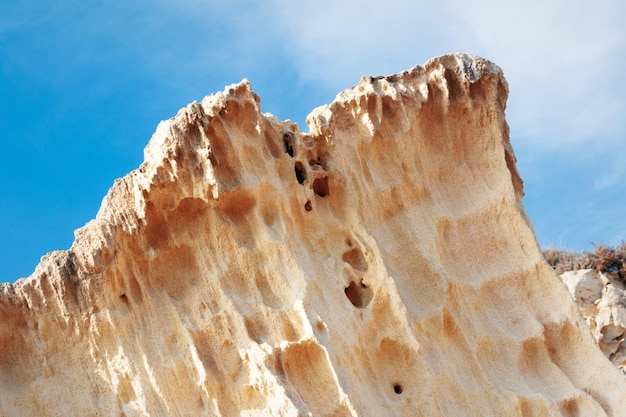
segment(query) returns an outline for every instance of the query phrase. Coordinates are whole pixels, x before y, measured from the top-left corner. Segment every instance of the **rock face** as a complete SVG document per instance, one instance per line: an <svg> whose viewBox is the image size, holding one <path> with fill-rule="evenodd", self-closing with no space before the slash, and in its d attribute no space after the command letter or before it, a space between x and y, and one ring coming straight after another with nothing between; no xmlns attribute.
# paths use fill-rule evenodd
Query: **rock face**
<svg viewBox="0 0 626 417"><path fill-rule="evenodd" d="M624 372L626 372L626 290L624 283L610 279L603 274L595 270L586 269L577 271L567 271L560 276L576 301L600 348L609 359Z"/></svg>
<svg viewBox="0 0 626 417"><path fill-rule="evenodd" d="M543 259L521 202L523 192L504 116L508 87L498 66L469 55L448 55L390 77L367 77L309 116L310 133L300 133L295 125L261 113L259 101L246 81L184 108L174 118L160 124L145 151L145 163L112 186L95 220L78 230L71 250L46 255L31 277L0 288L0 414L4 416L154 416L177 415L210 416L472 416L617 416L626 414L626 386L623 375L600 352L567 290Z"/></svg>

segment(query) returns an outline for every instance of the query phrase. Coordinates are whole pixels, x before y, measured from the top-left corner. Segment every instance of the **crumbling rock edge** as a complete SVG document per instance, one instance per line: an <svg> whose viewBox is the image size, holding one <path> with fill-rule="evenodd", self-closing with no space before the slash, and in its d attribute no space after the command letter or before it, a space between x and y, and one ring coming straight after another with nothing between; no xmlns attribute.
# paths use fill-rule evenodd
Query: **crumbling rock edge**
<svg viewBox="0 0 626 417"><path fill-rule="evenodd" d="M29 278L0 286L0 415L313 415L317 416L446 415L624 415L626 392L623 375L601 354L566 289L543 259L521 201L523 192L504 116L508 87L499 67L472 55L456 54L436 58L419 67L389 77L367 77L306 118L311 132L301 134L295 125L260 112L260 101L246 80L180 110L175 117L160 124L146 148L143 165L112 185L95 219L77 232L72 249L48 254Z"/></svg>

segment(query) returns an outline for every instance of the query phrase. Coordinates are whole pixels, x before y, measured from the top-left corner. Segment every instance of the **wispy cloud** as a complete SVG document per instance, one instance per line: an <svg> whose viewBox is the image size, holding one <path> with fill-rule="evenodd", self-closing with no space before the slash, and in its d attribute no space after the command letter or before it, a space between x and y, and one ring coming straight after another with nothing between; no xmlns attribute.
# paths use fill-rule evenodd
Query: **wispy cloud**
<svg viewBox="0 0 626 417"><path fill-rule="evenodd" d="M426 8L420 2L400 0L390 0L373 5L369 5L357 0L340 1L324 0L313 2L292 2L284 0L272 0L268 3L273 7L278 24L275 28L280 34L300 71L304 77L322 81L334 87L345 87L357 82L361 75L396 72L421 63L434 55L441 54L440 43L445 36L448 24L447 10L437 2L433 2Z"/></svg>
<svg viewBox="0 0 626 417"><path fill-rule="evenodd" d="M502 66L512 89L509 109L510 121L519 136L542 145L555 145L601 138L613 140L626 128L625 85L620 71L626 64L626 32L622 29L626 16L626 4L620 0L601 0L597 2L528 0L523 2L503 2L495 0L450 1L437 3L406 0L389 0L371 8L356 0L344 1L291 2L284 0L271 0L276 15L280 20L275 29L279 31L303 76L320 80L329 85L343 87L354 83L363 72L374 73L394 72L423 62L429 57L450 52L463 51L482 55Z"/></svg>
<svg viewBox="0 0 626 417"><path fill-rule="evenodd" d="M504 69L512 88L511 105L512 123L521 129L520 133L527 138L554 144L603 138L611 141L623 131L626 116L624 102L625 84L620 73L626 61L626 32L622 29L626 11L625 3L618 0L604 0L593 2L555 0L548 2L533 0L521 2L500 2L492 0L471 0L454 18L460 20L465 15L462 34L482 51L491 55Z"/></svg>
<svg viewBox="0 0 626 417"><path fill-rule="evenodd" d="M560 0L512 2L492 0L445 0L437 3L420 0L388 0L371 4L355 0L323 0L304 2L282 0L211 2L204 0L138 0L131 2L82 2L78 0L59 0L43 7L37 0L19 0L0 4L0 91L5 88L6 108L18 113L5 113L2 122L11 127L20 116L29 122L15 125L16 143L51 141L48 149L66 149L58 144L75 135L86 148L112 141L138 155L158 119L170 117L183 105L247 76L262 99L263 110L301 122L311 108L330 101L337 92L356 83L363 74L391 74L424 62L431 57L450 52L468 52L484 56L502 67L511 89L506 116L527 189L526 199L541 242L561 236L563 245L581 248L590 241L605 242L624 235L625 178L626 130L626 84L620 72L626 65L626 1L612 0L589 2ZM37 124L31 118L31 108L39 108ZM30 158L22 164L35 165Z"/></svg>
<svg viewBox="0 0 626 417"><path fill-rule="evenodd" d="M609 190L617 185L626 184L626 172L624 159L626 155L617 155L614 157L608 152L605 157L604 172L600 172L598 177L594 183L594 189L598 191Z"/></svg>

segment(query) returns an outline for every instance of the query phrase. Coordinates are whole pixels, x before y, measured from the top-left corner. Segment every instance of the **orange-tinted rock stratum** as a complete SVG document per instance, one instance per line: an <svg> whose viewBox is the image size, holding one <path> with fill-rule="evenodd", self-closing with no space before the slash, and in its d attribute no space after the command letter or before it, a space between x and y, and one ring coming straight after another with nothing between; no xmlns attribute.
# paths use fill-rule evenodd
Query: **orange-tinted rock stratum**
<svg viewBox="0 0 626 417"><path fill-rule="evenodd" d="M623 374L601 353L566 288L544 260L521 202L523 191L504 116L508 88L499 67L481 58L459 54L439 57L403 73L386 77L364 77L356 86L340 93L332 104L315 109L307 119L311 133L299 133L297 126L260 112L260 101L246 81L185 107L173 118L160 124L145 151L145 163L113 185L95 219L78 231L72 249L47 254L31 277L0 287L0 415L5 416L609 416L626 415L626 385Z"/></svg>

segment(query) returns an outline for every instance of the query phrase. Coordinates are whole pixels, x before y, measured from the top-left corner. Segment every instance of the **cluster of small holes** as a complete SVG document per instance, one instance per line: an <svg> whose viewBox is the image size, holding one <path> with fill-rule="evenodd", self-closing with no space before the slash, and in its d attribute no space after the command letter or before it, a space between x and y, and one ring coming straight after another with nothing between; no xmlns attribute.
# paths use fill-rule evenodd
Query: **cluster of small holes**
<svg viewBox="0 0 626 417"><path fill-rule="evenodd" d="M354 247L353 241L348 237L345 241L346 245L350 248L344 252L341 258L343 262L350 266L353 271L352 274L356 273L356 275L362 277L356 281L353 279L351 280L349 285L344 290L346 296L352 304L354 306L361 309L366 308L371 301L374 295L372 289L367 286L362 278L366 273L368 269L368 263L363 253L358 247Z"/></svg>
<svg viewBox="0 0 626 417"><path fill-rule="evenodd" d="M316 195L323 198L329 195L329 179L328 175L323 177L314 178L312 185L312 189ZM283 139L284 151L293 159L296 153L294 135L290 132L285 132L283 135ZM297 180L300 185L303 185L307 179L307 172L303 163L297 160L294 165L294 172ZM324 163L320 157L315 158L317 159L310 159L309 164L314 170L325 169ZM304 207L306 211L312 211L312 206L310 200L305 203Z"/></svg>

